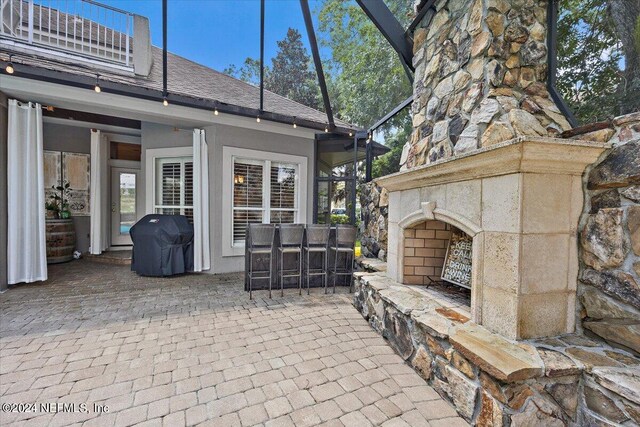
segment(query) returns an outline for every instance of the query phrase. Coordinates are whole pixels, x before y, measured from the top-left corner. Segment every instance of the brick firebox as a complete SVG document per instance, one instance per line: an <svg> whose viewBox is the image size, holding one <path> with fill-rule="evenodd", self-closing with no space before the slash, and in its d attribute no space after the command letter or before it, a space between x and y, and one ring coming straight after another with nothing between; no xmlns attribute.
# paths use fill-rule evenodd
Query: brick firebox
<svg viewBox="0 0 640 427"><path fill-rule="evenodd" d="M404 283L412 285L429 285L434 280L439 280L442 270L448 243L451 233L451 226L442 221L434 220L422 222L404 230Z"/></svg>

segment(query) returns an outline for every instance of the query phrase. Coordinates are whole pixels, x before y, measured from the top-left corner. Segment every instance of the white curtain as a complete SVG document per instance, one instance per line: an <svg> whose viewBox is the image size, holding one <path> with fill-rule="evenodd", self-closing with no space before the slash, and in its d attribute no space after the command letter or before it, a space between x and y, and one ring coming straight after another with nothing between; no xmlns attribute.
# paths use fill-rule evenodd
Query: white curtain
<svg viewBox="0 0 640 427"><path fill-rule="evenodd" d="M108 171L107 167L108 157L108 142L98 129L91 129L91 153L90 184L90 254L100 255L108 246L108 226L109 222L107 217L108 213L107 192L107 181Z"/></svg>
<svg viewBox="0 0 640 427"><path fill-rule="evenodd" d="M9 103L8 116L8 162L7 166L8 200L7 272L9 284L47 280L46 240L45 231L45 208L42 115L40 104L24 103L11 99Z"/></svg>
<svg viewBox="0 0 640 427"><path fill-rule="evenodd" d="M209 177L208 154L208 147L205 138L205 131L200 129L194 129L193 134L193 156L194 178L193 191L194 215L194 271L197 272L210 269L210 250L209 227Z"/></svg>

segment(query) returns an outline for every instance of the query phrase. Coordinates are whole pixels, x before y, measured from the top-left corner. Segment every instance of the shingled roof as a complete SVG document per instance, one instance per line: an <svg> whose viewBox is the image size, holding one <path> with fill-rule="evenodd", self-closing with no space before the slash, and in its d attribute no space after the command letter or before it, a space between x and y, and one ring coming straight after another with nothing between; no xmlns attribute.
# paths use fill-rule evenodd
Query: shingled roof
<svg viewBox="0 0 640 427"><path fill-rule="evenodd" d="M179 95L196 100L206 100L251 109L259 109L260 89L255 86L175 54L168 52L168 95ZM13 57L13 63L73 76L89 77L95 81L95 75L99 73L101 83L111 82L120 85L157 91L162 91L162 49L152 46L153 64L148 76L138 76L131 72L91 66L86 63L72 62L63 58L55 58L47 56L17 52ZM327 122L326 114L272 92L265 90L263 111L293 117L301 122L305 120L324 126ZM344 121L335 119L336 127L353 128L354 126ZM4 51L0 56L2 60L7 61L9 52ZM59 77L64 81L64 76Z"/></svg>

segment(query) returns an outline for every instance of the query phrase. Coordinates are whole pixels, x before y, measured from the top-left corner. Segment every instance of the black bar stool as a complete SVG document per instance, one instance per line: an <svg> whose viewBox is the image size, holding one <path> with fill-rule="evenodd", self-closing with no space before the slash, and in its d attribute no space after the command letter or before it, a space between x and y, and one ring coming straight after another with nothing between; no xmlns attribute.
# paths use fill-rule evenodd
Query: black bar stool
<svg viewBox="0 0 640 427"><path fill-rule="evenodd" d="M252 284L253 280L269 280L269 298L271 298L272 280L272 266L273 250L275 235L275 226L268 224L249 224L247 231L249 234L248 242L249 264L249 272L248 270L250 299L252 299ZM269 261L267 270L253 270L254 258L255 255L265 255L268 254Z"/></svg>
<svg viewBox="0 0 640 427"><path fill-rule="evenodd" d="M306 229L306 243L304 247L304 251L306 256L306 270L307 292L309 296L310 280L310 276L323 276L323 283L326 294L327 290L328 258L328 254L330 231L330 225L314 224L309 224ZM322 264L320 268L311 268L310 262L311 258L311 254L320 254L322 258Z"/></svg>
<svg viewBox="0 0 640 427"><path fill-rule="evenodd" d="M354 248L356 236L356 229L353 225L336 224L335 241L334 246L330 246L330 250L335 254L333 266L331 272L333 275L333 293L335 293L336 279L338 275L350 275L350 293L352 288L353 273L354 267ZM338 266L338 254L344 254L345 258L345 262L344 266Z"/></svg>
<svg viewBox="0 0 640 427"><path fill-rule="evenodd" d="M278 249L279 263L279 277L281 289L281 296L284 296L284 278L293 277L298 277L298 285L301 293L302 279L302 249L304 234L304 225L298 224L281 224L279 227L280 244ZM284 263L285 259L285 255L290 255L292 254L296 255L298 267L294 269L285 269Z"/></svg>

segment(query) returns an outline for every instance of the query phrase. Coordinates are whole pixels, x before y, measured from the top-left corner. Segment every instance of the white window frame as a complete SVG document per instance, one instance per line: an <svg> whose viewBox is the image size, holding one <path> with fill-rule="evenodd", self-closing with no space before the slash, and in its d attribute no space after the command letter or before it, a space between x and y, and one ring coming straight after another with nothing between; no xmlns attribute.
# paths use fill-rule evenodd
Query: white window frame
<svg viewBox="0 0 640 427"><path fill-rule="evenodd" d="M145 213L150 214L155 213L155 208L162 205L156 205L157 189L157 183L158 177L156 171L157 160L173 158L182 158L189 157L193 158L193 147L176 147L168 148L148 149L144 151L145 161L145 191L146 195L145 200ZM198 178L194 176L194 181Z"/></svg>
<svg viewBox="0 0 640 427"><path fill-rule="evenodd" d="M305 223L307 216L307 201L306 197L307 191L307 176L308 158L306 157L224 146L223 151L223 189L222 236L223 256L243 256L245 247L244 242L233 244L233 195L234 185L233 176L234 172L233 167L235 158L266 162L262 175L269 178L263 178L263 223L269 223L271 207L266 206L266 201L270 199L270 184L271 162L290 164L296 165L298 169L298 179L295 204L297 208L294 217L294 223Z"/></svg>

